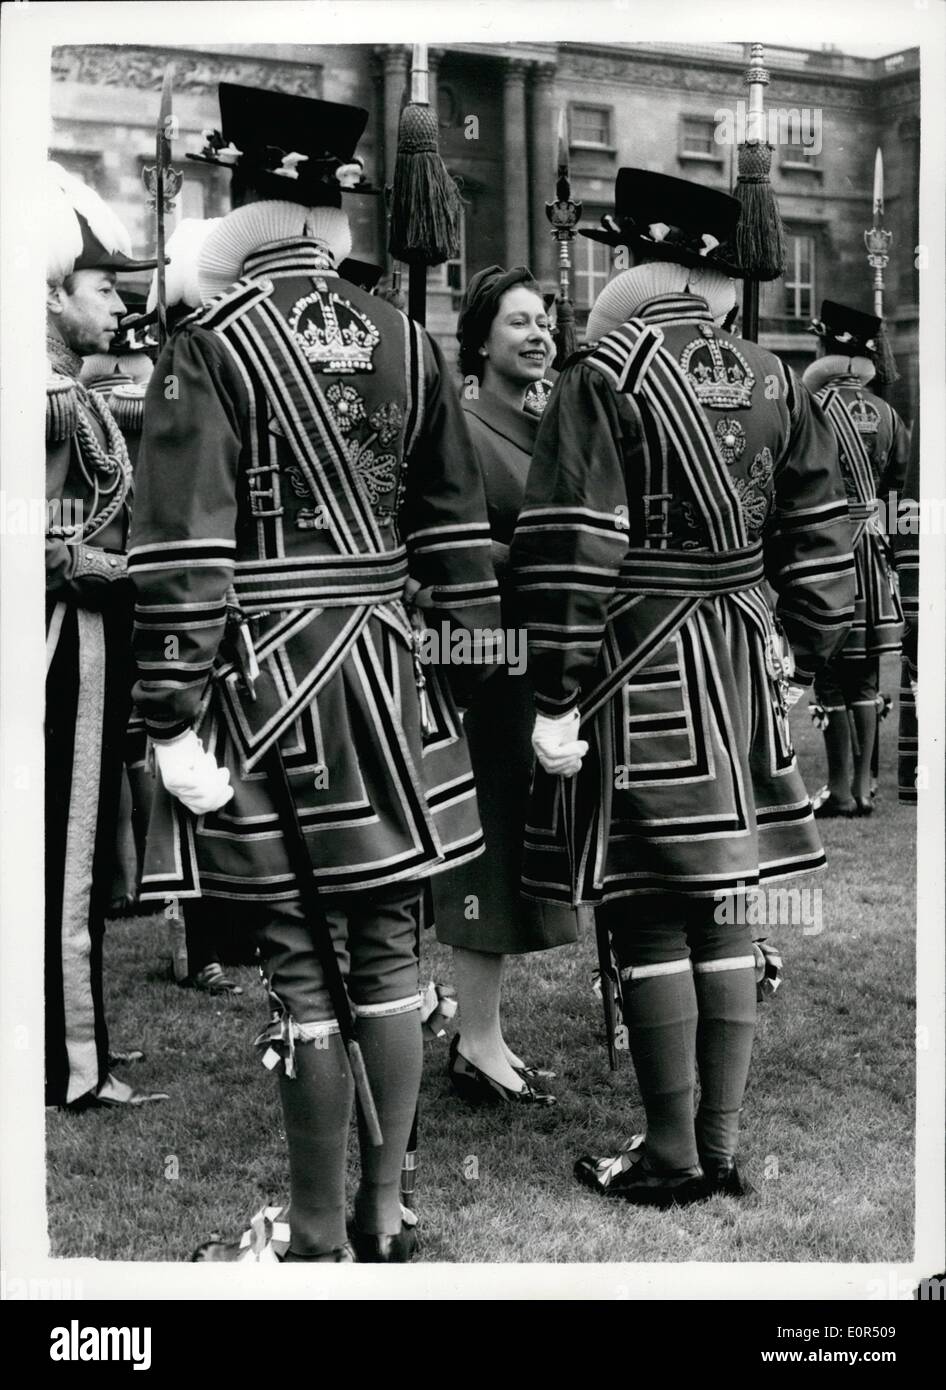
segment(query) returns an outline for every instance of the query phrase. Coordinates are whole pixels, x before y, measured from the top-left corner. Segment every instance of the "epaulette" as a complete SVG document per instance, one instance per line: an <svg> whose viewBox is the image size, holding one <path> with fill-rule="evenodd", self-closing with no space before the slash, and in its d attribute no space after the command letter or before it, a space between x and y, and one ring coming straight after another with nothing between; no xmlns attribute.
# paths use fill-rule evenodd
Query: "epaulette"
<svg viewBox="0 0 946 1390"><path fill-rule="evenodd" d="M107 400L107 405L116 423L123 434L140 433L143 427L144 413L144 404L147 388L144 384L127 382L115 386Z"/></svg>
<svg viewBox="0 0 946 1390"><path fill-rule="evenodd" d="M78 395L76 383L72 378L58 375L54 375L47 380L46 393L46 443L61 443L73 436L77 428L78 418Z"/></svg>

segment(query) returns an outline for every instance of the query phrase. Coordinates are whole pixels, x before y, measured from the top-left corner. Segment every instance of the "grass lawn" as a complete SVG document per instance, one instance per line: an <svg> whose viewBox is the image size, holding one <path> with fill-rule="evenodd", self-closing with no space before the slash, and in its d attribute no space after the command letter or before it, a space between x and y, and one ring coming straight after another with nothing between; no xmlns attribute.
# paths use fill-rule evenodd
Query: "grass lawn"
<svg viewBox="0 0 946 1390"><path fill-rule="evenodd" d="M581 1152L602 1152L644 1126L629 1057L611 1074L601 1038L600 1005L590 988L594 942L511 961L504 1010L506 1035L525 1058L555 1067L558 1105L550 1110L472 1111L449 1090L445 1042L426 1043L417 1197L423 1237L422 1260L452 1262L535 1261L907 1261L913 1253L915 809L896 802L896 710L883 727L880 808L871 819L822 823L830 869L799 884L823 889L823 930L809 935L800 926L767 932L782 947L787 980L776 998L763 1006L743 1119L742 1158L759 1196L740 1203L721 1198L674 1213L646 1212L606 1202L576 1185L571 1164ZM145 1048L147 1060L123 1073L137 1085L171 1092L171 1100L133 1112L48 1113L48 1209L53 1255L179 1261L213 1230L236 1235L259 1204L288 1199L286 1162L276 1084L262 1069L250 1046L266 1016L255 970L239 969L244 996L223 1002L181 990L167 979L165 928L160 916L114 922L106 942L106 977L113 1044ZM823 782L822 737L810 726L804 700L792 715L799 756L811 792ZM423 953L424 978L451 979L450 953L427 936ZM896 691L897 662L883 663L881 688Z"/></svg>

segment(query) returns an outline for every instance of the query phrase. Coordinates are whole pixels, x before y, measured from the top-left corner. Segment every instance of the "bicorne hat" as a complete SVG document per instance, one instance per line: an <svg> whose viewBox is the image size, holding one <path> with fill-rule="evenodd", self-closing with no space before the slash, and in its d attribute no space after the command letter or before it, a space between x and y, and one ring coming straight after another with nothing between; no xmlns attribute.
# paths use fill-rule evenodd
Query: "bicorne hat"
<svg viewBox="0 0 946 1390"><path fill-rule="evenodd" d="M823 300L820 311L820 317L812 320L808 330L823 339L828 350L835 351L851 356L862 355L871 357L877 353L882 322L880 318L829 300Z"/></svg>
<svg viewBox="0 0 946 1390"><path fill-rule="evenodd" d="M625 246L644 259L672 261L683 266L704 267L737 278L744 274L735 261L734 238L740 212L740 203L727 193L690 181L648 170L626 167L619 169L615 182L614 212L603 215L601 229L580 229L581 235L613 247Z"/></svg>
<svg viewBox="0 0 946 1390"><path fill-rule="evenodd" d="M47 278L56 282L79 270L94 269L118 273L133 272L155 268L156 259L137 260L132 257L129 233L120 220L96 192L56 162L48 161L46 220L47 248Z"/></svg>
<svg viewBox="0 0 946 1390"><path fill-rule="evenodd" d="M340 206L342 191L375 192L364 177L363 164L354 154L369 117L365 109L264 89L221 83L218 89L222 130L205 132L204 150L187 158L232 169L232 194L251 188L263 199L297 202L306 206Z"/></svg>

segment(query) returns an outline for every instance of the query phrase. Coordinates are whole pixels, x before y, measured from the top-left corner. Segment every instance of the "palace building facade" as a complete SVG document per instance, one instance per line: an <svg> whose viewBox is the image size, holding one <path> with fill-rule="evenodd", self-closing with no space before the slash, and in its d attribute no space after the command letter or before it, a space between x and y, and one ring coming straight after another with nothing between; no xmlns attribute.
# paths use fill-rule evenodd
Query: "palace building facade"
<svg viewBox="0 0 946 1390"><path fill-rule="evenodd" d="M554 199L560 112L567 113L572 196L582 202L582 225L595 225L610 206L615 172L622 164L646 167L730 189L736 180L736 144L743 136L749 46L738 42L709 45L520 43L430 48L431 95L439 112L441 153L461 188L464 210L460 255L429 272L428 325L454 359L456 310L468 276L485 265L527 263L550 291L558 287L558 250L544 209ZM885 279L885 310L901 380L887 394L910 421L917 411L919 127L919 54L915 49L871 60L836 51L766 48L768 137L775 146L772 177L788 236L787 275L762 289L760 340L799 369L814 355L815 339L804 330L825 296L871 312L873 301L863 233L870 227L875 150L885 157L885 225L893 236ZM370 118L359 150L374 185L391 184L399 114L409 88L409 45L358 45L74 46L53 50L50 154L91 182L127 222L139 251L153 242L153 216L147 209L141 171L154 160L154 128L164 67L174 63L174 165L185 177L174 218L221 216L229 207L225 172L185 159L202 146L201 132L219 123L215 89L222 80L364 105ZM572 287L579 327L612 271L607 247L579 237L571 245ZM384 197L352 197L345 202L352 219L355 255L364 260L387 261Z"/></svg>

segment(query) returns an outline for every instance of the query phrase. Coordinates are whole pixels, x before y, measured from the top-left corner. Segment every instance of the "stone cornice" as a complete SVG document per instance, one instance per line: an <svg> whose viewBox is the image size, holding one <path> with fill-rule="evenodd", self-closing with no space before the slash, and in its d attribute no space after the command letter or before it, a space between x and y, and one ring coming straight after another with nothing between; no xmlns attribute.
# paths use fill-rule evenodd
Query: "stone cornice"
<svg viewBox="0 0 946 1390"><path fill-rule="evenodd" d="M619 52L603 47L596 48L564 44L559 49L558 75L560 79L583 79L651 88L662 88L711 93L717 97L731 90L733 101L746 97L744 60L699 60L683 54L642 52L625 47ZM796 105L801 106L835 105L867 110L875 106L880 92L887 96L893 83L900 82L906 89L902 100L919 100L919 85L915 70L885 74L874 78L849 76L818 71L803 73L770 65L771 83L766 92L766 106Z"/></svg>
<svg viewBox="0 0 946 1390"><path fill-rule="evenodd" d="M215 93L219 82L228 82L315 97L321 94L323 68L319 64L291 62L284 59L227 54L187 49L138 45L81 45L53 48L51 67L54 80L101 86L124 87L142 90L160 90L166 65L174 63L174 93Z"/></svg>

